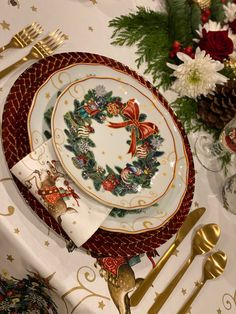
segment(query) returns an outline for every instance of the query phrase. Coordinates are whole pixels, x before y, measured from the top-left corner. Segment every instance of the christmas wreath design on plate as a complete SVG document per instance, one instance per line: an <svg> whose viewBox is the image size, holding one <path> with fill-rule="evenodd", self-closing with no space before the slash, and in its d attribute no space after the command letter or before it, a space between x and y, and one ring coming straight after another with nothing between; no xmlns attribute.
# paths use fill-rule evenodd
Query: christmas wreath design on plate
<svg viewBox="0 0 236 314"><path fill-rule="evenodd" d="M123 196L127 194L136 193L143 188L150 188L153 176L158 172L160 164L158 158L165 153L159 150L164 140L160 135L158 128L154 123L146 121L146 114L139 112L139 107L138 102L134 99L130 99L126 102L122 102L121 97L113 96L112 91L107 92L103 85L98 85L96 88L88 90L82 101L74 99L74 111L69 111L63 116L67 127L64 131L67 137L67 143L64 147L73 153L72 161L74 166L82 171L82 176L85 180L91 179L96 190L100 191L102 188L116 196ZM107 165L105 169L98 164L95 156L92 150L96 145L89 136L96 131L92 126L93 119L100 124L106 123L108 127L115 129L118 128L125 128L130 139L126 141L129 146L128 153L135 157L132 163L127 163L124 168L117 166L113 169ZM115 116L121 118L121 122L115 123L108 120Z"/></svg>

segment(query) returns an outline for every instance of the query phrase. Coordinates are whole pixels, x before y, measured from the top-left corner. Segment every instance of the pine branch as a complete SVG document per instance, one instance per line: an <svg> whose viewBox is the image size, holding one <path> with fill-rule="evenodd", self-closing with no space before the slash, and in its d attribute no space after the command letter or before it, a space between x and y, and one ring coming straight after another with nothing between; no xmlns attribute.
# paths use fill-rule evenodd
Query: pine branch
<svg viewBox="0 0 236 314"><path fill-rule="evenodd" d="M228 78L228 79L235 80L235 74L233 68L229 67L226 67L226 66L219 72L222 74Z"/></svg>
<svg viewBox="0 0 236 314"><path fill-rule="evenodd" d="M203 123L199 117L197 112L198 110L198 103L194 99L186 97L180 97L182 98L178 98L172 105L172 109L173 108L178 118L180 119L184 126L187 133L194 132L201 130L207 131L208 133L212 134L215 139L218 139L220 132L218 129L214 128L210 128Z"/></svg>
<svg viewBox="0 0 236 314"><path fill-rule="evenodd" d="M223 21L225 17L224 11L223 9L223 5L221 0L214 0L212 1L211 10L211 19L216 21L219 22L223 22Z"/></svg>
<svg viewBox="0 0 236 314"><path fill-rule="evenodd" d="M201 23L201 11L200 7L196 4L192 4L191 9L191 24L192 38L195 38L197 34L196 31Z"/></svg>
<svg viewBox="0 0 236 314"><path fill-rule="evenodd" d="M111 43L113 44L122 46L123 44L130 46L134 44L143 38L149 32L154 32L161 29L166 30L167 26L167 21L168 19L166 14L164 13L157 12L147 9L143 7L137 7L137 12L127 15L123 15L114 19L109 22L109 26L115 29L113 33L112 38L117 38ZM168 37L168 31L167 34Z"/></svg>
<svg viewBox="0 0 236 314"><path fill-rule="evenodd" d="M172 37L172 43L175 39L176 40L180 41L184 46L187 46L192 43L192 36L191 13L191 6L188 0L166 0L167 9L169 18L169 32L171 39Z"/></svg>
<svg viewBox="0 0 236 314"><path fill-rule="evenodd" d="M168 88L172 81L172 77L169 75L173 72L167 68L166 63L170 61L168 57L172 41L169 36L168 23L168 17L166 13L156 12L142 7L138 7L138 11L136 13L132 13L126 16L121 16L110 21L109 26L115 28L112 37L116 39L111 43L119 46L126 45L130 46L136 44L137 46L137 56L136 62L138 67L144 63L148 64L145 73L152 74L154 83L160 82L163 88Z"/></svg>

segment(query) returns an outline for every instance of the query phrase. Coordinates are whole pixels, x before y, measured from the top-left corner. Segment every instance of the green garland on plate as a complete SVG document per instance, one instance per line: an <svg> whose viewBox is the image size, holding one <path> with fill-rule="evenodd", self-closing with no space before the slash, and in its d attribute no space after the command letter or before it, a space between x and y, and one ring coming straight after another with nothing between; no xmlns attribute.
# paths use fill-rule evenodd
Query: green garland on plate
<svg viewBox="0 0 236 314"><path fill-rule="evenodd" d="M90 89L85 95L82 101L75 99L74 104L74 111L69 111L63 116L67 127L64 131L66 135L67 139L66 149L73 153L72 162L75 167L80 170L84 180L91 179L96 190L98 191L102 188L106 191L110 192L114 195L124 196L122 195L137 193L140 187L145 188L150 188L152 178L156 173L160 165L159 158L164 152L160 151L159 148L164 140L159 134L157 128L144 138L139 137L139 131L128 124L128 118L125 114L125 108L138 106L132 98L127 103L123 103L120 97L114 96L111 91L107 92L104 86L99 85L94 89ZM134 162L126 164L125 169L115 165L114 169L108 166L104 168L99 165L92 149L97 146L89 136L96 131L92 128L92 121L102 124L109 122L111 127L116 128L116 125L123 125L127 131L127 144L133 147L130 137L130 133L134 132L134 137L136 138L134 155L135 157ZM121 119L121 123L112 123L108 120L115 116ZM139 118L139 122L145 124L146 114L140 113Z"/></svg>

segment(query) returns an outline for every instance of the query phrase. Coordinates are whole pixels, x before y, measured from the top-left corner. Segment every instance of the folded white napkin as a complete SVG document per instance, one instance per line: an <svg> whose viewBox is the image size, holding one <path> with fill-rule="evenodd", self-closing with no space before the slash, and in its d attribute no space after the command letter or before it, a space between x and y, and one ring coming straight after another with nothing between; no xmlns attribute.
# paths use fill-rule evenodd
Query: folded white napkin
<svg viewBox="0 0 236 314"><path fill-rule="evenodd" d="M97 202L83 192L68 178L56 156L53 147L52 140L49 140L32 152L12 167L11 171L30 191L37 199L60 224L64 230L78 247L85 243L101 225L112 209Z"/></svg>

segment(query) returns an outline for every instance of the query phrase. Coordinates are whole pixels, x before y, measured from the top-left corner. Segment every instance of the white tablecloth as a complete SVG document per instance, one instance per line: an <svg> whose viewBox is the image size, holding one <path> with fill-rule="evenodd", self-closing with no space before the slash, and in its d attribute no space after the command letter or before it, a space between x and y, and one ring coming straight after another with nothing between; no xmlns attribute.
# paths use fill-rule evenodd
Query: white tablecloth
<svg viewBox="0 0 236 314"><path fill-rule="evenodd" d="M4 154L0 147L0 197L1 201L0 214L0 274L8 277L13 276L21 279L29 271L35 271L45 278L53 274L50 284L56 288L55 300L58 305L58 313L80 313L84 314L95 313L119 313L109 292L106 281L100 276L98 268L93 265L97 261L85 252L79 249L69 253L65 246L65 241L49 229L34 213L26 204L17 189L6 165ZM135 10L137 5L144 5L153 9L160 9L161 5L158 1L145 0L19 0L19 7L11 5L8 0L2 0L0 16L0 45L6 44L11 37L26 25L36 21L42 25L47 32L59 28L68 35L70 39L56 52L75 51L83 51L101 54L115 59L126 64L142 75L144 68L138 69L135 64L135 47L116 47L111 44L112 29L108 27L108 21L115 17ZM225 273L217 279L207 283L192 306L191 313L195 314L236 313L236 217L226 212L222 205L221 191L224 178L223 174L206 171L195 159L196 177L196 188L192 208L200 206L206 207L207 211L201 219L199 225L212 222L220 224L222 232L217 248L223 250L228 256L228 263ZM192 230L169 261L137 308L131 308L131 314L145 314L157 295L177 271L191 251ZM190 295L202 274L202 265L204 257L200 256L195 259L191 267L176 288L160 313L174 314L183 303ZM1 113L3 109L4 101L11 87L19 74L27 68L29 63L0 81ZM0 70L25 55L29 48L22 50L10 50L3 53L0 62ZM152 263L144 254L138 263L131 267L135 274L135 278L143 278L152 267ZM164 252L173 240L173 238L157 250L160 255ZM192 145L198 134L189 136ZM165 93L166 99L171 99L172 93ZM129 313L129 310L120 313ZM146 77L151 81L152 77Z"/></svg>

